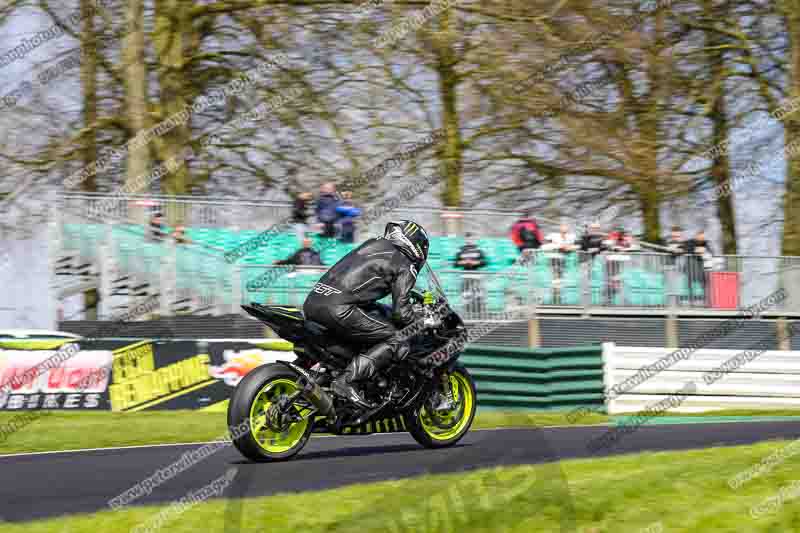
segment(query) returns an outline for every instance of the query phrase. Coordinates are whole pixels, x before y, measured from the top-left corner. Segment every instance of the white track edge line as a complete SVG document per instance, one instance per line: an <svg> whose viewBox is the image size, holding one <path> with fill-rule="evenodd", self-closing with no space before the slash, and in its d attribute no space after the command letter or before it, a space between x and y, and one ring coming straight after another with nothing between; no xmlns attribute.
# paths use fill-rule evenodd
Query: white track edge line
<svg viewBox="0 0 800 533"><path fill-rule="evenodd" d="M0 454L0 459L6 458L44 455L78 453L100 451L109 451L135 449L167 447L196 446L225 442L230 445L230 441L205 441L201 442L179 443L169 443L125 446L54 451L24 452L8 454ZM561 428L613 427L616 425L605 423L597 423L599 424L579 425L524 426L493 428L480 428L472 429L468 432L487 431L518 430ZM367 435L350 434L346 435L312 435L312 438L325 438L369 436L373 437L393 434L408 433L406 432L392 432L390 433L375 433ZM773 420L755 420L751 421L730 421L726 423L741 422L747 423L760 422L776 422ZM653 424L649 427L654 427L658 425L683 425L679 423L671 424L666 423L662 424ZM714 424L718 422L703 422L701 423Z"/></svg>
<svg viewBox="0 0 800 533"><path fill-rule="evenodd" d="M199 446L209 444L224 442L231 443L228 441L202 441L200 442L176 443L168 443L137 445L109 447L63 450L28 452L23 452L7 454L0 454L0 459L5 458L43 455L76 453L100 451L108 451L151 448L188 446ZM507 427L505 428L481 428L470 430L470 432L479 431L490 431L514 429L530 429L530 427ZM359 436L358 434L348 435L312 435L312 438L326 438ZM395 432L391 433L377 433L361 436L377 436L401 433L405 432ZM546 426L549 427L582 427L580 426Z"/></svg>

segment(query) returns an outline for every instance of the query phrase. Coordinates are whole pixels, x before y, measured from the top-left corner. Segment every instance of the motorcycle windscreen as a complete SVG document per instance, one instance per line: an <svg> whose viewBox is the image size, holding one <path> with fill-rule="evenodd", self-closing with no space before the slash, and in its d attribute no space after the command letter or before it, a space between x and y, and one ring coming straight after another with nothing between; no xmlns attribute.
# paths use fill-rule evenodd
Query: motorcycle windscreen
<svg viewBox="0 0 800 533"><path fill-rule="evenodd" d="M432 292L435 300L443 300L449 304L448 298L438 277L426 262L418 274L414 288L417 291L424 293L428 291ZM390 294L379 300L379 304L392 305L392 296Z"/></svg>
<svg viewBox="0 0 800 533"><path fill-rule="evenodd" d="M434 301L445 304L452 311L452 306L439 276L426 263L423 267L418 275L415 290L423 293L428 292L432 293ZM448 333L455 334L455 329L463 326L463 322L460 316L454 312L450 312L444 319L444 326ZM459 287L458 284L451 283L449 287Z"/></svg>
<svg viewBox="0 0 800 533"><path fill-rule="evenodd" d="M442 300L449 303L446 293L438 277L427 262L422 268L418 274L415 289L420 292L424 293L427 291L432 292L435 300Z"/></svg>

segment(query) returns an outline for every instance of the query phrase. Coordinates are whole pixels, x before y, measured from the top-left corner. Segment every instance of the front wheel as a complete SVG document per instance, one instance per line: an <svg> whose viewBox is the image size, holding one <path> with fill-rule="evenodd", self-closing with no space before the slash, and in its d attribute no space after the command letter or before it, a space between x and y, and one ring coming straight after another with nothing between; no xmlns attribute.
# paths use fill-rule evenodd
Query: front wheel
<svg viewBox="0 0 800 533"><path fill-rule="evenodd" d="M409 431L416 441L428 448L442 448L454 445L465 435L471 426L476 411L476 391L474 381L464 365L457 364L448 376L448 383L452 397L452 407L444 412L440 411L430 412L426 402L410 416L410 426Z"/></svg>
<svg viewBox="0 0 800 533"><path fill-rule="evenodd" d="M292 405L289 409L289 418L278 409L278 403L299 391L296 382L298 377L295 372L281 364L268 364L252 370L244 377L233 392L228 406L228 424L234 433L232 439L235 446L248 459L261 462L284 460L291 458L305 446L311 434L313 423L309 416L310 409Z"/></svg>

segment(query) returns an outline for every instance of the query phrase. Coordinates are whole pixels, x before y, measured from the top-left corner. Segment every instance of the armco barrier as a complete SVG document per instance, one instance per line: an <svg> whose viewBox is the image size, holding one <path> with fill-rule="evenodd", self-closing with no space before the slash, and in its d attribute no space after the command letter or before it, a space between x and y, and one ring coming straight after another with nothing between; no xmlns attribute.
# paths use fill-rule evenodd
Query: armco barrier
<svg viewBox="0 0 800 533"><path fill-rule="evenodd" d="M478 404L485 407L543 409L562 409L578 407L604 407L602 349L601 345L569 348L535 349L513 348L471 345L460 358L475 379L478 395Z"/></svg>
<svg viewBox="0 0 800 533"><path fill-rule="evenodd" d="M681 402L674 412L695 412L725 409L759 409L800 408L800 351L776 351L759 349L755 338L752 347L743 346L743 350L711 349L699 349L688 354L685 359L679 359L666 369L657 372L658 366L648 368L659 360L677 351L671 348L631 347L607 343L603 345L604 379L608 396L607 409L610 414L640 411L670 396L692 381L697 385L696 392ZM611 390L616 385L618 390Z"/></svg>

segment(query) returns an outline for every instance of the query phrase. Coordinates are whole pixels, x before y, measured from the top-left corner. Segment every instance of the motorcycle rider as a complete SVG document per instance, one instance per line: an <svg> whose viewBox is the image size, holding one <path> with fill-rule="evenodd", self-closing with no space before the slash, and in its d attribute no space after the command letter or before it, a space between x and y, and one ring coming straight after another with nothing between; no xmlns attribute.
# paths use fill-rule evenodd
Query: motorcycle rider
<svg viewBox="0 0 800 533"><path fill-rule="evenodd" d="M378 372L392 362L402 361L408 354L410 348L408 340L397 337L398 331L418 318L410 296L418 274L428 257L429 241L426 231L413 221L402 220L387 223L383 237L370 239L343 257L325 273L306 298L303 309L306 319L325 326L335 336L352 344L372 346L367 352L352 359L344 372L333 381L332 389L335 394L349 399L358 405L368 408L373 407L362 395L357 384L375 377ZM392 294L393 305L390 312L377 301Z"/></svg>

